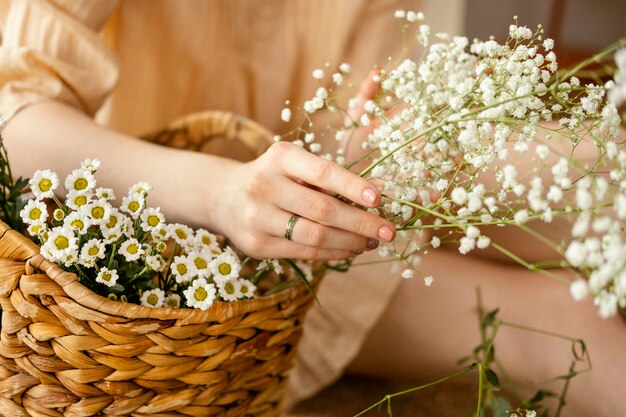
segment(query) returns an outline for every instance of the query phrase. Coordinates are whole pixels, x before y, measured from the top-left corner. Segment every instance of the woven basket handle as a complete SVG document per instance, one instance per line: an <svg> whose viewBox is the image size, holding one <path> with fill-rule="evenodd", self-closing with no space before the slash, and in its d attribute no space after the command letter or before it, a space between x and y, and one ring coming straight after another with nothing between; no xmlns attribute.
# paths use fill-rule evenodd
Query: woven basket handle
<svg viewBox="0 0 626 417"><path fill-rule="evenodd" d="M228 112L218 111L204 111L177 118L164 129L144 136L142 138L152 142L171 147L208 153L242 161L249 161L263 154L272 143L272 133L261 125L245 117Z"/></svg>

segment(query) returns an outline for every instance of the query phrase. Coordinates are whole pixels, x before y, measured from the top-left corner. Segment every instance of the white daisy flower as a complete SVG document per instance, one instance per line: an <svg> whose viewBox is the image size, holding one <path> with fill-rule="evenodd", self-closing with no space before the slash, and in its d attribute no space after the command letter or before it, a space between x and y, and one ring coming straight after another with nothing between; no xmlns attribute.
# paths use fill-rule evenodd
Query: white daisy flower
<svg viewBox="0 0 626 417"><path fill-rule="evenodd" d="M120 209L122 211L129 214L133 219L137 219L141 213L145 205L145 197L141 194L130 194L124 197L121 204Z"/></svg>
<svg viewBox="0 0 626 417"><path fill-rule="evenodd" d="M72 173L66 178L65 183L65 187L69 193L76 192L84 192L92 190L95 187L96 183L95 177L93 175L88 169L78 169L72 170Z"/></svg>
<svg viewBox="0 0 626 417"><path fill-rule="evenodd" d="M209 283L203 278L195 279L192 284L184 293L188 307L197 308L202 310L206 310L214 303L216 296L216 290L213 284Z"/></svg>
<svg viewBox="0 0 626 417"><path fill-rule="evenodd" d="M120 227L124 221L127 217L123 214L115 207L111 207L109 214L106 220L102 226L108 228L113 228Z"/></svg>
<svg viewBox="0 0 626 417"><path fill-rule="evenodd" d="M229 279L221 282L217 283L219 294L222 300L227 301L235 301L240 298L244 298L240 288L241 285L238 279Z"/></svg>
<svg viewBox="0 0 626 417"><path fill-rule="evenodd" d="M99 169L101 164L100 160L96 159L86 159L81 162L81 164L80 168L91 172L94 173Z"/></svg>
<svg viewBox="0 0 626 417"><path fill-rule="evenodd" d="M204 246L211 247L215 246L219 247L219 243L217 239L217 236L204 229L198 229L195 233L194 245L199 246Z"/></svg>
<svg viewBox="0 0 626 417"><path fill-rule="evenodd" d="M258 271L267 269L274 270L278 275L282 274L283 270L279 260L277 259L267 259L262 261L261 261L256 269Z"/></svg>
<svg viewBox="0 0 626 417"><path fill-rule="evenodd" d="M209 263L209 268L214 277L214 281L218 283L229 279L238 278L241 267L239 260L231 253L226 252L219 255Z"/></svg>
<svg viewBox="0 0 626 417"><path fill-rule="evenodd" d="M20 215L22 220L25 224L40 224L46 221L48 216L47 207L45 203L41 201L37 200L29 200L25 207L20 211Z"/></svg>
<svg viewBox="0 0 626 417"><path fill-rule="evenodd" d="M193 265L196 275L201 278L207 278L211 275L211 271L209 268L209 263L214 257L212 253L206 249L202 251L198 251L194 250L189 253L187 258L189 263Z"/></svg>
<svg viewBox="0 0 626 417"><path fill-rule="evenodd" d="M90 191L85 192L76 192L68 193L65 204L70 208L74 210L78 210L82 207L86 206L90 201L92 195Z"/></svg>
<svg viewBox="0 0 626 417"><path fill-rule="evenodd" d="M65 262L69 256L73 254L78 248L76 237L71 229L64 227L55 227L49 232L47 240L41 248L41 252L46 259L56 262Z"/></svg>
<svg viewBox="0 0 626 417"><path fill-rule="evenodd" d="M140 195L144 197L145 198L152 189L152 187L149 183L145 182L141 182L134 184L129 190L129 195Z"/></svg>
<svg viewBox="0 0 626 417"><path fill-rule="evenodd" d="M151 269L154 271L158 272L162 272L165 266L165 264L164 260L162 256L157 254L158 255L150 255L145 258L146 265Z"/></svg>
<svg viewBox="0 0 626 417"><path fill-rule="evenodd" d="M123 234L120 227L109 228L105 226L102 226L101 229L103 238L104 238L105 243L110 244L111 244L123 237Z"/></svg>
<svg viewBox="0 0 626 417"><path fill-rule="evenodd" d="M175 223L167 226L167 230L172 238L181 246L185 248L192 244L195 238L193 231L190 227L182 224Z"/></svg>
<svg viewBox="0 0 626 417"><path fill-rule="evenodd" d="M122 218L122 222L119 227L122 234L128 238L131 238L135 233L135 229L133 221L129 218L127 217Z"/></svg>
<svg viewBox="0 0 626 417"><path fill-rule="evenodd" d="M46 226L45 223L34 223L29 225L27 229L28 233L32 236L36 236L46 230Z"/></svg>
<svg viewBox="0 0 626 417"><path fill-rule="evenodd" d="M81 250L80 255L81 260L88 260L105 259L105 251L106 247L105 243L101 240L96 238L92 238L83 245Z"/></svg>
<svg viewBox="0 0 626 417"><path fill-rule="evenodd" d="M155 208L146 208L142 213L140 217L141 221L141 227L144 231L148 232L157 231L161 225L165 222L165 218L161 212L159 207Z"/></svg>
<svg viewBox="0 0 626 417"><path fill-rule="evenodd" d="M119 277L117 270L113 269L109 269L105 267L100 269L96 278L96 282L102 283L108 287L112 287L116 284Z"/></svg>
<svg viewBox="0 0 626 417"><path fill-rule="evenodd" d="M106 188L100 187L95 190L95 194L97 199L104 199L107 201L112 201L116 200L116 197L112 188Z"/></svg>
<svg viewBox="0 0 626 417"><path fill-rule="evenodd" d="M76 232L80 235L84 235L92 224L90 218L84 213L79 211L70 213L64 220L64 226Z"/></svg>
<svg viewBox="0 0 626 417"><path fill-rule="evenodd" d="M162 223L150 233L154 241L161 242L162 242L170 238L170 235L166 226L165 223Z"/></svg>
<svg viewBox="0 0 626 417"><path fill-rule="evenodd" d="M164 302L164 307L175 308L179 308L181 304L181 299L180 295L173 293L171 293L165 297Z"/></svg>
<svg viewBox="0 0 626 417"><path fill-rule="evenodd" d="M54 191L58 188L59 180L57 174L50 170L37 170L29 181L30 189L38 200L46 198L52 198L54 195Z"/></svg>
<svg viewBox="0 0 626 417"><path fill-rule="evenodd" d="M58 208L54 210L53 215L54 220L58 221L62 221L65 217L65 212L61 209Z"/></svg>
<svg viewBox="0 0 626 417"><path fill-rule="evenodd" d="M189 282L195 274L195 269L186 256L175 256L170 266L170 269L173 275L175 276L176 282L180 284Z"/></svg>
<svg viewBox="0 0 626 417"><path fill-rule="evenodd" d="M65 267L70 267L75 264L78 260L78 256L79 252L78 250L78 246L74 247L72 247L65 256L64 258L59 260L58 262L62 262Z"/></svg>
<svg viewBox="0 0 626 417"><path fill-rule="evenodd" d="M239 279L239 290L242 294L242 298L253 298L256 290L256 286L250 281L246 279Z"/></svg>
<svg viewBox="0 0 626 417"><path fill-rule="evenodd" d="M141 305L149 307L156 308L163 307L164 302L165 298L165 292L158 288L152 290L144 291L140 299Z"/></svg>
<svg viewBox="0 0 626 417"><path fill-rule="evenodd" d="M112 207L110 205L107 201L103 199L99 199L91 202L85 206L81 207L80 212L85 214L89 218L93 224L100 225L104 225L109 219Z"/></svg>
<svg viewBox="0 0 626 417"><path fill-rule="evenodd" d="M132 262L138 260L144 252L142 246L138 240L134 238L131 238L122 243L119 249L119 253L123 255L127 262Z"/></svg>

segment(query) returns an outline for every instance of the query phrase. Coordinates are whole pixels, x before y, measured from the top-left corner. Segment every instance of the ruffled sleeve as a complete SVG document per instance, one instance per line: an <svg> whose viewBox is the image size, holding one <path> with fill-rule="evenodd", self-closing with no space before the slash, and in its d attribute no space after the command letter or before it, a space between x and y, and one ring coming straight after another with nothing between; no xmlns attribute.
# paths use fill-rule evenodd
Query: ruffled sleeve
<svg viewBox="0 0 626 417"><path fill-rule="evenodd" d="M107 0L55 0L51 1L35 0L3 0L0 4L0 20L2 35L2 43L0 47L0 113L7 120L27 105L46 100L58 100L75 107L93 116L116 84L119 70L115 56L99 36L97 32L116 7L118 2Z"/></svg>

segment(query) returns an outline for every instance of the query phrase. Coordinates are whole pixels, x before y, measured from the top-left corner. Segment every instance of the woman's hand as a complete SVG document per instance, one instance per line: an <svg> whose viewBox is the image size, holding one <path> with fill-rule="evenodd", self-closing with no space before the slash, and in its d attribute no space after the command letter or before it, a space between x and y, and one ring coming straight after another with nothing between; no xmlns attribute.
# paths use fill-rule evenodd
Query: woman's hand
<svg viewBox="0 0 626 417"><path fill-rule="evenodd" d="M341 259L378 247L379 240L390 241L395 238L395 229L392 223L329 195L336 194L365 207L376 207L380 201L380 193L371 183L333 162L324 160L291 143L280 142L271 146L267 152L252 162L235 166L220 187L222 198L216 208L222 231L242 250L248 255L261 258ZM300 216L293 227L291 241L285 237L286 227L293 214Z"/></svg>

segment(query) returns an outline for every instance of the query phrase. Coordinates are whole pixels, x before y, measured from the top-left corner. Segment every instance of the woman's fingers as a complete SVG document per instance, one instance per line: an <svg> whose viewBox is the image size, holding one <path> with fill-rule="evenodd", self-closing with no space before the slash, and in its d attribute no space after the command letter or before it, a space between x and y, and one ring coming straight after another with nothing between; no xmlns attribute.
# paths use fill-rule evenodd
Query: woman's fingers
<svg viewBox="0 0 626 417"><path fill-rule="evenodd" d="M351 251L360 252L378 247L379 243L378 239L369 238L337 228L326 226L303 217L298 217L291 229L291 241L301 244L326 249L344 250ZM288 222L292 214L286 211L276 210L276 213L268 218L273 220L268 222L266 232L278 237L284 237Z"/></svg>
<svg viewBox="0 0 626 417"><path fill-rule="evenodd" d="M376 207L380 201L380 193L371 183L346 169L331 161L325 160L293 144L284 143L279 147L280 143L271 146L273 148L281 148L274 151L280 153L279 159L280 167L286 176L306 182L306 183L337 194L366 207Z"/></svg>
<svg viewBox="0 0 626 417"><path fill-rule="evenodd" d="M333 197L286 179L278 183L282 192L276 195L274 203L285 211L297 214L302 217L323 226L328 226L342 230L349 233L342 236L347 239L354 239L349 235L356 235L361 237L361 242L367 245L367 238L391 241L395 237L394 227L392 223L375 215L347 204Z"/></svg>
<svg viewBox="0 0 626 417"><path fill-rule="evenodd" d="M312 260L338 260L353 257L362 251L355 251L335 249L328 249L309 246L292 241L288 241L283 237L267 237L267 243L268 247L272 248L272 253L280 253L282 258Z"/></svg>

